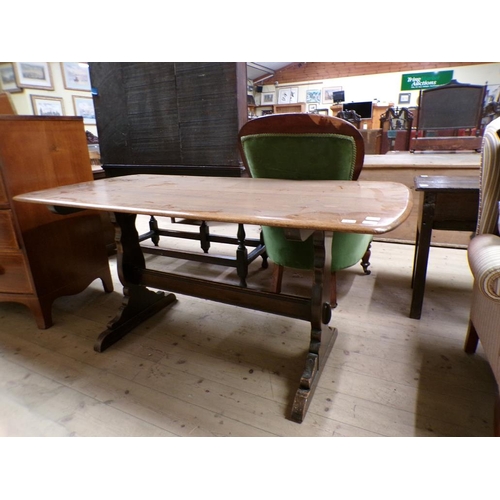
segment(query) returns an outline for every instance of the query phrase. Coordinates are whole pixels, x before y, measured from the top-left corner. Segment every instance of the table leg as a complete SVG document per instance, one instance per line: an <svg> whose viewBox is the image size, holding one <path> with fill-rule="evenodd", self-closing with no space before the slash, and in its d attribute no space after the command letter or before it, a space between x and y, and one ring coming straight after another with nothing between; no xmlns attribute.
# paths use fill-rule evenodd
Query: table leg
<svg viewBox="0 0 500 500"><path fill-rule="evenodd" d="M211 245L210 242L210 234L209 227L206 221L202 221L199 229L200 239L200 244L202 249L204 253L208 253Z"/></svg>
<svg viewBox="0 0 500 500"><path fill-rule="evenodd" d="M115 227L115 239L117 246L117 264L120 281L124 286L123 290L124 296L121 308L117 316L108 324L108 328L100 334L94 345L94 351L102 352L124 336L136 326L170 304L176 301L175 294L160 292L154 292L141 285L140 280L141 271L145 269L145 261L139 243L139 237L135 226L136 214L131 214L116 213L110 217Z"/></svg>
<svg viewBox="0 0 500 500"><path fill-rule="evenodd" d="M424 196L421 218L421 223L418 232L418 240L416 244L412 282L413 291L409 318L416 319L420 319L424 295L429 252L430 248L437 194L426 192Z"/></svg>
<svg viewBox="0 0 500 500"><path fill-rule="evenodd" d="M237 269L237 274L240 279L240 286L247 287L246 279L248 275L248 252L245 243L246 235L245 230L243 224L238 224L238 228L237 235L238 245L236 253Z"/></svg>
<svg viewBox="0 0 500 500"><path fill-rule="evenodd" d="M325 364L337 336L337 330L327 327L331 317L331 307L329 303L330 289L331 250L325 252L325 248L330 249L332 244L332 234L325 235L324 231L316 231L313 236L315 257L314 262L314 274L311 295L311 338L304 370L300 380L300 384L294 399L290 419L301 424L304 418Z"/></svg>
<svg viewBox="0 0 500 500"><path fill-rule="evenodd" d="M158 232L158 223L155 217L154 216L150 216L149 226L152 234L151 239L154 245L157 246L159 245L159 240L160 240Z"/></svg>

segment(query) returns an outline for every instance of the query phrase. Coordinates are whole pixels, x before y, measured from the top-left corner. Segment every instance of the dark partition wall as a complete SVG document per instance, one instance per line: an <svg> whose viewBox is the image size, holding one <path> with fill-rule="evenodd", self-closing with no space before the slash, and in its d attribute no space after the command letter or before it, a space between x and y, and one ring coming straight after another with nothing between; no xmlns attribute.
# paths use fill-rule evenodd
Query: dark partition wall
<svg viewBox="0 0 500 500"><path fill-rule="evenodd" d="M237 135L240 127L247 119L246 92L246 63L186 63L182 62L150 63L129 63L98 62L89 64L92 86L95 90L94 101L102 164L145 165L207 166L235 167L240 172L241 161L237 145Z"/></svg>

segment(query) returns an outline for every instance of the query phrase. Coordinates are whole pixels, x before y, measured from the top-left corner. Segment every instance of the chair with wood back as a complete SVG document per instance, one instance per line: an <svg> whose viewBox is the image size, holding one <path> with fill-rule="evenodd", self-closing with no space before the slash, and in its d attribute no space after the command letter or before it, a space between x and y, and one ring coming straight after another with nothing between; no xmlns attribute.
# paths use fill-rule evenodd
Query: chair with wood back
<svg viewBox="0 0 500 500"><path fill-rule="evenodd" d="M338 112L336 116L351 123L358 129L360 129L361 123L361 116L353 110L343 110Z"/></svg>
<svg viewBox="0 0 500 500"><path fill-rule="evenodd" d="M291 113L265 116L249 121L239 130L240 149L244 163L252 177L304 180L357 180L362 168L364 157L364 143L360 132L351 124L339 118L315 114ZM262 226L267 255L275 264L273 275L273 291L277 293L281 292L281 284L284 267L299 269L313 269L313 244L312 237L303 242L287 240L282 228ZM368 269L372 235L345 233L334 233L332 245L332 259L331 306L336 307L336 271L350 267L360 261L366 275L371 273Z"/></svg>

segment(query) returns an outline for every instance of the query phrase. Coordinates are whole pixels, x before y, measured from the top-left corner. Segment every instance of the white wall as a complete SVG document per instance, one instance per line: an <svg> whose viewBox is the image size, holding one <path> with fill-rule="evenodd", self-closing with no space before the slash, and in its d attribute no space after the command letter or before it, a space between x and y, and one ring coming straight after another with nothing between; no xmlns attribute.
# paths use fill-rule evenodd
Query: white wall
<svg viewBox="0 0 500 500"><path fill-rule="evenodd" d="M341 86L345 93L345 102L378 101L382 105L393 103L398 106L399 93L408 91L401 91L402 74L432 72L423 69L422 71L410 71L329 79L320 80L316 82L309 82L294 84L282 84L277 87L273 84L263 86L263 92L276 92L275 102L277 102L279 88L298 86L298 102L306 102L306 90L321 89ZM454 70L453 78L461 83L476 84L500 87L500 63L488 63L479 65L440 68L435 71ZM419 93L419 90L410 91L411 95L410 103L404 106L416 106ZM320 102L317 108L329 108L332 104ZM260 104L259 93L255 93L256 104Z"/></svg>
<svg viewBox="0 0 500 500"><path fill-rule="evenodd" d="M65 116L75 116L76 114L74 107L73 96L78 96L91 97L91 92L80 90L69 90L65 88L62 70L61 63L57 62L51 62L49 63L54 90L50 90L29 88L25 88L20 92L15 92L10 94L17 114L22 115L35 115L32 104L31 95L62 98L63 99L64 111ZM89 124L84 124L84 128L97 136L97 130L95 125Z"/></svg>

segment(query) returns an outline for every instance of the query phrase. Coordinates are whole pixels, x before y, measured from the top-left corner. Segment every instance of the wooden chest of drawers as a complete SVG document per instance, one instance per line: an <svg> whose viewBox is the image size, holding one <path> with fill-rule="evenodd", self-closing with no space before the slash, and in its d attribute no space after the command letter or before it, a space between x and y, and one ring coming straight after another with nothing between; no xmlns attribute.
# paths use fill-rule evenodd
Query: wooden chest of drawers
<svg viewBox="0 0 500 500"><path fill-rule="evenodd" d="M16 202L12 198L21 193L69 184L93 180L82 119L75 117L50 117L3 115L0 119L0 302L18 302L27 305L34 315L39 328L47 328L52 325L51 303L58 297L82 292L94 279L101 278L105 291L111 292L113 287L99 213L86 212L65 216L53 215L45 206Z"/></svg>

